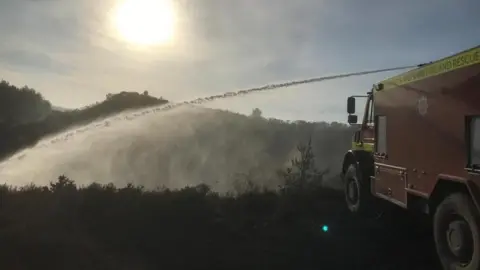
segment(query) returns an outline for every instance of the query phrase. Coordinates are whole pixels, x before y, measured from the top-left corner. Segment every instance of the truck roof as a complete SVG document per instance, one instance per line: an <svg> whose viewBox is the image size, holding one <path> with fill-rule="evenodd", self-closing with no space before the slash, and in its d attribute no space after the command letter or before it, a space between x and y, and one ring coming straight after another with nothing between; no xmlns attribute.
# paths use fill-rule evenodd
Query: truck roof
<svg viewBox="0 0 480 270"><path fill-rule="evenodd" d="M430 77L436 76L444 73L476 64L480 64L480 45L475 47L474 47L436 61L421 65L417 68L387 79L380 82L380 83L384 84L384 89L393 88L397 86L404 85Z"/></svg>

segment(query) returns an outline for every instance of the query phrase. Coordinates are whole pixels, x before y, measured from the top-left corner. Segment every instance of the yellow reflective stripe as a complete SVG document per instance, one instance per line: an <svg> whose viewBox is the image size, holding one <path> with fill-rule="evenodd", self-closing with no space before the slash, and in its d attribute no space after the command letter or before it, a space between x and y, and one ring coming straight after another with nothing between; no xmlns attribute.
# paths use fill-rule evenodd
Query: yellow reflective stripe
<svg viewBox="0 0 480 270"><path fill-rule="evenodd" d="M361 150L369 152L373 152L374 150L374 143L362 143L352 142L352 150Z"/></svg>
<svg viewBox="0 0 480 270"><path fill-rule="evenodd" d="M458 69L466 67L472 65L480 63L480 47L476 47L452 56L437 61L419 68L412 70L391 78L385 80L379 83L384 83L384 89L394 88L393 87L410 83L441 74Z"/></svg>

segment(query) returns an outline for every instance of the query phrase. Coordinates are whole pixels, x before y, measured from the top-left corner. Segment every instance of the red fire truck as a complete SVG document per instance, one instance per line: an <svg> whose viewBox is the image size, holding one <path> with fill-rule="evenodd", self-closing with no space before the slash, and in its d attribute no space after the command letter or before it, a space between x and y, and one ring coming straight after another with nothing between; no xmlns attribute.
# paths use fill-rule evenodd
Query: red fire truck
<svg viewBox="0 0 480 270"><path fill-rule="evenodd" d="M367 100L363 113L363 119L353 137L352 149L345 154L342 170L346 202L351 212L358 214L366 214L380 202L386 201L408 210L419 211L431 216L436 247L441 262L445 270L457 269L480 270L480 45L443 59L423 65L415 69L378 83L364 96ZM355 109L356 96L350 96L347 101L348 123L357 124Z"/></svg>

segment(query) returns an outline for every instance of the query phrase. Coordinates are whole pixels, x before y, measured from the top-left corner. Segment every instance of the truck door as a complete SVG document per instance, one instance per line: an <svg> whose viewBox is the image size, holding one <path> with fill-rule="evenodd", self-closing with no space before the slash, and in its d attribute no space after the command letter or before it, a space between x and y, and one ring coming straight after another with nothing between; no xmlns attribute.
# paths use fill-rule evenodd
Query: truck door
<svg viewBox="0 0 480 270"><path fill-rule="evenodd" d="M387 116L383 115L375 115L375 129L376 137L374 149L374 157L375 163L374 180L372 184L372 191L377 196L383 199L385 199L402 207L406 207L406 193L405 189L406 181L406 169L393 164L394 157L389 155L388 147L389 145L388 140L388 132L392 129L389 126Z"/></svg>

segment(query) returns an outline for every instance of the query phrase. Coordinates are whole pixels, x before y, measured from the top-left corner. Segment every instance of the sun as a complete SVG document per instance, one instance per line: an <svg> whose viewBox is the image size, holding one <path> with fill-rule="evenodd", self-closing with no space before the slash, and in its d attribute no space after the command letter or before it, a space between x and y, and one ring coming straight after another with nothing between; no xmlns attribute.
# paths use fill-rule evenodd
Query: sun
<svg viewBox="0 0 480 270"><path fill-rule="evenodd" d="M155 45L167 43L173 40L175 26L175 14L173 4L170 0L123 0L117 7L114 14L114 24L117 31L121 38L128 42L140 45Z"/></svg>

